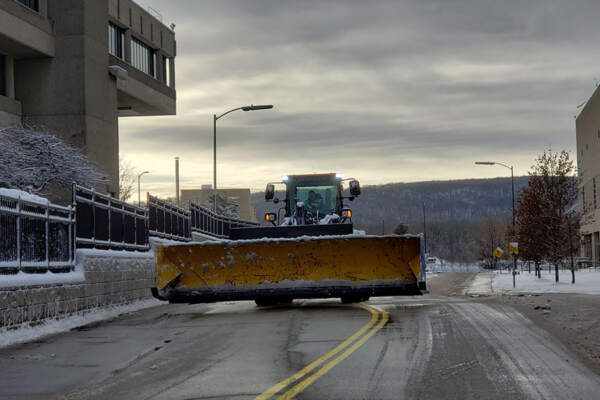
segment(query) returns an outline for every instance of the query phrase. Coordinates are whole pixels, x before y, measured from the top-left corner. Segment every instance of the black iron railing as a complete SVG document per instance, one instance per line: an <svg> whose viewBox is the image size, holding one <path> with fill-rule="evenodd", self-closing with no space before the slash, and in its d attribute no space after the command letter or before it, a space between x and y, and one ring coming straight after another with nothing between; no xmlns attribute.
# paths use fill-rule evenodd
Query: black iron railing
<svg viewBox="0 0 600 400"><path fill-rule="evenodd" d="M73 185L73 200L76 210L76 244L78 248L89 248L149 251L148 228L148 209L132 205L125 202L77 185Z"/></svg>
<svg viewBox="0 0 600 400"><path fill-rule="evenodd" d="M149 235L172 240L183 241L188 241L192 240L191 229L190 211L184 209L168 202L157 198L147 193L147 201L149 217Z"/></svg>
<svg viewBox="0 0 600 400"><path fill-rule="evenodd" d="M0 273L15 273L19 271L29 272L68 271L74 267L74 242L73 238L75 218L73 207L65 207L52 204L38 197L15 191L4 191L0 196Z"/></svg>
<svg viewBox="0 0 600 400"><path fill-rule="evenodd" d="M240 220L219 215L208 209L200 206L194 203L190 202L191 222L191 231L218 238L229 238L229 233L232 228L251 227L261 225L255 222Z"/></svg>

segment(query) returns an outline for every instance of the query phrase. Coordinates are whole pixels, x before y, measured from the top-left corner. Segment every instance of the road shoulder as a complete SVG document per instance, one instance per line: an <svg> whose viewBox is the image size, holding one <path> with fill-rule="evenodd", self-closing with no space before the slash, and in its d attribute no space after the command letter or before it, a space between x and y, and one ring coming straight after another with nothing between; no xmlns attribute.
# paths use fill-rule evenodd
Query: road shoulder
<svg viewBox="0 0 600 400"><path fill-rule="evenodd" d="M600 296L593 295L565 294L553 293L555 294L514 294L496 295L480 300L508 305L512 306L537 325L550 333L572 352L588 367L600 376L600 321L598 317L600 306Z"/></svg>

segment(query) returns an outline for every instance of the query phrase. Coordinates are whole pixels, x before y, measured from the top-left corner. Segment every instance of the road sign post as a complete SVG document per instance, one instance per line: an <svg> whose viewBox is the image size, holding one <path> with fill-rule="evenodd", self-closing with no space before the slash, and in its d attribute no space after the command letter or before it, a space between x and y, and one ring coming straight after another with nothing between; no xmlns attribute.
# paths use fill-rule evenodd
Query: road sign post
<svg viewBox="0 0 600 400"><path fill-rule="evenodd" d="M493 252L494 257L496 257L496 259L500 260L500 259L504 253L504 251L499 247L497 247Z"/></svg>
<svg viewBox="0 0 600 400"><path fill-rule="evenodd" d="M516 286L516 260L518 253L518 242L510 242L509 245L509 251L512 255L513 259L513 269L512 273L513 277L513 288L517 287Z"/></svg>

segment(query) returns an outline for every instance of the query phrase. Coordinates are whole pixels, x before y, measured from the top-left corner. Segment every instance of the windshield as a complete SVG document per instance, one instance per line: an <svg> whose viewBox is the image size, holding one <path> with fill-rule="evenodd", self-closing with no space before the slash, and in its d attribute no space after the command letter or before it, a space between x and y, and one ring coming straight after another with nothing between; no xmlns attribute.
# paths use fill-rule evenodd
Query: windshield
<svg viewBox="0 0 600 400"><path fill-rule="evenodd" d="M329 214L335 212L338 199L338 192L336 186L306 186L302 187L297 187L295 195L296 195L295 201L298 202L300 201L304 203L307 211L314 213L325 214Z"/></svg>

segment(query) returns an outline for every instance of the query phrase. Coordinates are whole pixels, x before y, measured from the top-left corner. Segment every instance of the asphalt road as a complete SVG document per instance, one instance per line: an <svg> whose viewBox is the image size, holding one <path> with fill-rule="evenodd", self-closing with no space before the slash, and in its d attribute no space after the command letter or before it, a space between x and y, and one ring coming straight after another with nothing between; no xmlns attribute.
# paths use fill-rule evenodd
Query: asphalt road
<svg viewBox="0 0 600 400"><path fill-rule="evenodd" d="M337 300L298 301L286 306L258 308L251 302L226 303L207 305L166 305L122 316L116 319L41 340L0 350L0 399L251 399L255 398L348 399L598 399L600 391L600 378L585 367L551 336L508 305L461 297L459 291L465 280L465 275L448 275L431 280L432 294L419 297L374 298L364 306L340 304Z"/></svg>

